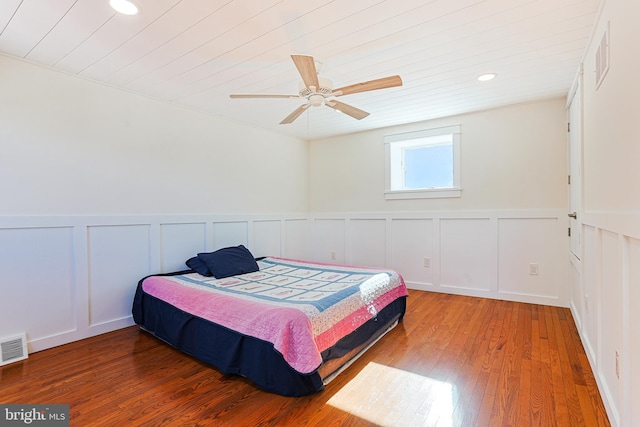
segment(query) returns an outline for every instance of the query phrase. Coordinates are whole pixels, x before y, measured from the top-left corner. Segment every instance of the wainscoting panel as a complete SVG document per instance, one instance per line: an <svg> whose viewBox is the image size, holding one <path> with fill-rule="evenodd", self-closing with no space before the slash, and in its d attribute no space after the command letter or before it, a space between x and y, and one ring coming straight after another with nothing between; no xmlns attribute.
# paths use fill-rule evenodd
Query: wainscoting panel
<svg viewBox="0 0 640 427"><path fill-rule="evenodd" d="M640 219L640 215L628 213L585 212L582 216L582 250L580 266L581 292L572 291L570 305L574 318L581 318L579 332L592 368L612 425L629 427L640 425L640 407L633 402L640 402L640 312Z"/></svg>
<svg viewBox="0 0 640 427"><path fill-rule="evenodd" d="M197 253L242 244L253 250L248 243L254 244L258 251L278 255L282 253L305 254L309 244L307 214L253 216L230 215L106 216L50 217L0 217L0 338L26 331L30 353L132 325L131 306L137 283L145 275L186 269L184 261Z"/></svg>
<svg viewBox="0 0 640 427"><path fill-rule="evenodd" d="M353 265L360 265L385 268L386 264L386 219L351 219L349 226L349 244L350 248L349 252L350 256L347 262Z"/></svg>
<svg viewBox="0 0 640 427"><path fill-rule="evenodd" d="M164 224L160 224L161 241L160 245L161 249L161 261L160 272L164 273L186 269L185 261L194 256L198 253L206 251L207 242L206 233L207 230L206 223L202 223Z"/></svg>
<svg viewBox="0 0 640 427"><path fill-rule="evenodd" d="M439 261L434 250L434 219L391 219L391 259L389 265L392 269L402 272L404 280L414 289L428 290L433 286L434 280L433 272ZM426 257L428 266L424 266Z"/></svg>
<svg viewBox="0 0 640 427"><path fill-rule="evenodd" d="M598 302L600 298L600 269L598 265L599 255L599 232L594 227L584 226L582 234L583 240L583 253L582 260L583 276L582 286L584 290L585 309L582 318L583 318L582 339L587 354L589 355L592 362L598 361L598 355L595 350L600 347L599 339L600 335L598 313ZM574 305L578 306L578 302L574 300Z"/></svg>
<svg viewBox="0 0 640 427"><path fill-rule="evenodd" d="M492 225L489 219L466 218L440 219L440 273L441 287L473 291L491 291L491 271L497 264L495 249L495 234L491 229Z"/></svg>
<svg viewBox="0 0 640 427"><path fill-rule="evenodd" d="M549 224L566 220L566 212L562 211L494 212L346 213L277 215L173 215L82 217L0 217L0 244L3 255L0 259L0 278L8 298L0 300L0 335L11 335L23 331L27 332L32 352L134 324L131 317L131 303L138 280L146 275L183 269L185 260L199 252L243 244L257 256L274 255L331 263L344 263L393 268L401 273L410 288L494 298L567 306L569 296L556 298L550 290L567 288L567 257L562 254L556 260L539 254L545 248L553 253L553 248L565 246L566 234L552 237ZM528 262L539 262L539 277L549 280L543 284L527 281ZM516 250L518 236L526 236L520 251ZM546 246L537 246L547 239Z"/></svg>
<svg viewBox="0 0 640 427"><path fill-rule="evenodd" d="M621 257L621 250L618 234L607 230L601 230L601 248L600 252L601 268L601 290L599 320L599 325L602 329L599 352L599 363L594 373L602 378L605 388L603 392L608 395L615 413L619 412L618 405L620 401L620 386L619 375L616 371L616 366L619 366L619 361L616 361L616 351L620 352L622 347L622 304Z"/></svg>
<svg viewBox="0 0 640 427"><path fill-rule="evenodd" d="M280 220L275 220L261 221L253 221L253 243L250 249L253 255L256 257L269 256L267 255L277 256L281 256L281 248L282 240L281 238L282 228Z"/></svg>
<svg viewBox="0 0 640 427"><path fill-rule="evenodd" d="M249 221L242 221L222 222L213 222L213 247L209 249L211 251L226 247L237 246L242 244L250 249L248 244L249 238Z"/></svg>
<svg viewBox="0 0 640 427"><path fill-rule="evenodd" d="M329 218L327 219L317 218L312 221L311 244L311 251L313 260L320 262L337 263L345 263L345 250L346 239L345 235L347 218L333 219Z"/></svg>
<svg viewBox="0 0 640 427"><path fill-rule="evenodd" d="M285 241L283 256L287 258L298 259L310 259L309 250L309 245L310 241L309 234L309 221L305 218L303 219L288 219L284 221L285 227Z"/></svg>
<svg viewBox="0 0 640 427"><path fill-rule="evenodd" d="M392 268L402 273L408 288L568 307L570 290L568 282L568 244L566 211L543 211L434 212L414 213L334 213L318 214L310 219L312 259L318 261L366 265ZM536 264L538 275L530 274L530 264Z"/></svg>
<svg viewBox="0 0 640 427"><path fill-rule="evenodd" d="M584 293L582 281L582 262L570 254L570 261L568 275L569 273L569 281L571 288L571 307L576 327L580 330L583 326L583 314L586 310L585 306L586 302L584 297Z"/></svg>
<svg viewBox="0 0 640 427"><path fill-rule="evenodd" d="M558 219L545 219L503 218L498 221L498 256L500 260L508 259L509 263L500 262L498 270L498 293L512 295L551 298L558 299L565 290L557 286L564 279L560 276L562 267L557 260L566 255L569 248L561 245L550 245L562 231L558 226Z"/></svg>
<svg viewBox="0 0 640 427"><path fill-rule="evenodd" d="M88 230L89 252L89 326L98 325L119 319L131 317L131 304L135 291L135 285L140 278L152 273L151 262L151 225L123 225L111 226L91 226Z"/></svg>
<svg viewBox="0 0 640 427"><path fill-rule="evenodd" d="M36 228L0 228L0 284L2 284L2 294L0 298L0 338L26 331L28 340L38 340L63 331L75 330L76 326L75 291L76 283L73 265L73 227L38 227Z"/></svg>

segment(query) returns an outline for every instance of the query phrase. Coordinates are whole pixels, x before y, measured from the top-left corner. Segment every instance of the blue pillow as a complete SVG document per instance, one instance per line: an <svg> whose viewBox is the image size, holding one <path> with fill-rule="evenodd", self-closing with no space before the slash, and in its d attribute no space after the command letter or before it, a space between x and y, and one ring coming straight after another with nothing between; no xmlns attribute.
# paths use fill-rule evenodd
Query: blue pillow
<svg viewBox="0 0 640 427"><path fill-rule="evenodd" d="M258 265L250 251L242 245L220 249L216 251L208 253L198 253L197 258L204 263L212 275L217 278L223 278L253 272L260 270Z"/></svg>
<svg viewBox="0 0 640 427"><path fill-rule="evenodd" d="M204 276L210 277L214 275L209 271L209 270L206 264L202 261L196 256L189 259L185 263L189 268Z"/></svg>

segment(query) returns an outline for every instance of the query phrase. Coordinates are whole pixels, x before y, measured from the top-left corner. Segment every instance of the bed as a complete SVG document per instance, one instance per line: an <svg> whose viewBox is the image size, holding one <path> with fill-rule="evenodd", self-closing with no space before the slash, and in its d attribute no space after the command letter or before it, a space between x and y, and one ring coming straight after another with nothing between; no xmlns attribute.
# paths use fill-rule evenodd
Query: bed
<svg viewBox="0 0 640 427"><path fill-rule="evenodd" d="M286 396L303 396L318 392L363 352L402 320L406 307L407 289L400 274L392 270L325 264L274 257L255 259L245 247L241 245L198 255L187 260L188 270L145 277L138 283L132 309L134 321L144 330L182 351L217 368L224 373L245 376L261 389Z"/></svg>

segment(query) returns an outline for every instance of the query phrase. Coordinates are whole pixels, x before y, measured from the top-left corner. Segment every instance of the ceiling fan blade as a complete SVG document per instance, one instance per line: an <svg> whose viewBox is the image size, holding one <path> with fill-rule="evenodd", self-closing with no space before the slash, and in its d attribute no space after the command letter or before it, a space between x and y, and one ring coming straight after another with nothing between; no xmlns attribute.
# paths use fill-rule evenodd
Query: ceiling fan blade
<svg viewBox="0 0 640 427"><path fill-rule="evenodd" d="M295 95L273 94L232 94L231 93L230 98L234 99L251 98L300 98L300 96L299 95Z"/></svg>
<svg viewBox="0 0 640 427"><path fill-rule="evenodd" d="M279 123L281 124L289 124L291 123L297 118L308 108L309 104L304 104L299 107L290 114L284 119Z"/></svg>
<svg viewBox="0 0 640 427"><path fill-rule="evenodd" d="M402 81L399 75L392 76L355 84L332 90L332 95L339 96L368 91L376 90L399 86L402 86Z"/></svg>
<svg viewBox="0 0 640 427"><path fill-rule="evenodd" d="M360 120L368 116L370 113L359 109L350 105L335 100L331 100L324 103L329 107L346 114L358 120Z"/></svg>
<svg viewBox="0 0 640 427"><path fill-rule="evenodd" d="M314 59L310 56L304 55L291 55L291 56L306 87L308 88L312 86L318 89L319 87L319 83Z"/></svg>

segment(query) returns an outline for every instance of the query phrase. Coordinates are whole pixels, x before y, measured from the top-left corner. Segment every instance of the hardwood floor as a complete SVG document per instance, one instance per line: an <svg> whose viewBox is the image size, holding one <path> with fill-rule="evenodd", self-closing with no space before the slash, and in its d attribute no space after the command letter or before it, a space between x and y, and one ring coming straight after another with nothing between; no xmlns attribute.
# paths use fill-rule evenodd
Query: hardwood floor
<svg viewBox="0 0 640 427"><path fill-rule="evenodd" d="M397 426L608 426L609 422L591 370L568 309L417 291L410 291L406 319L318 394L301 398L288 398L260 391L244 378L221 375L218 371L182 354L135 327L128 328L33 354L26 360L0 368L0 403L46 404L63 403L71 405L71 426L175 426L244 425L349 426L372 425Z"/></svg>

